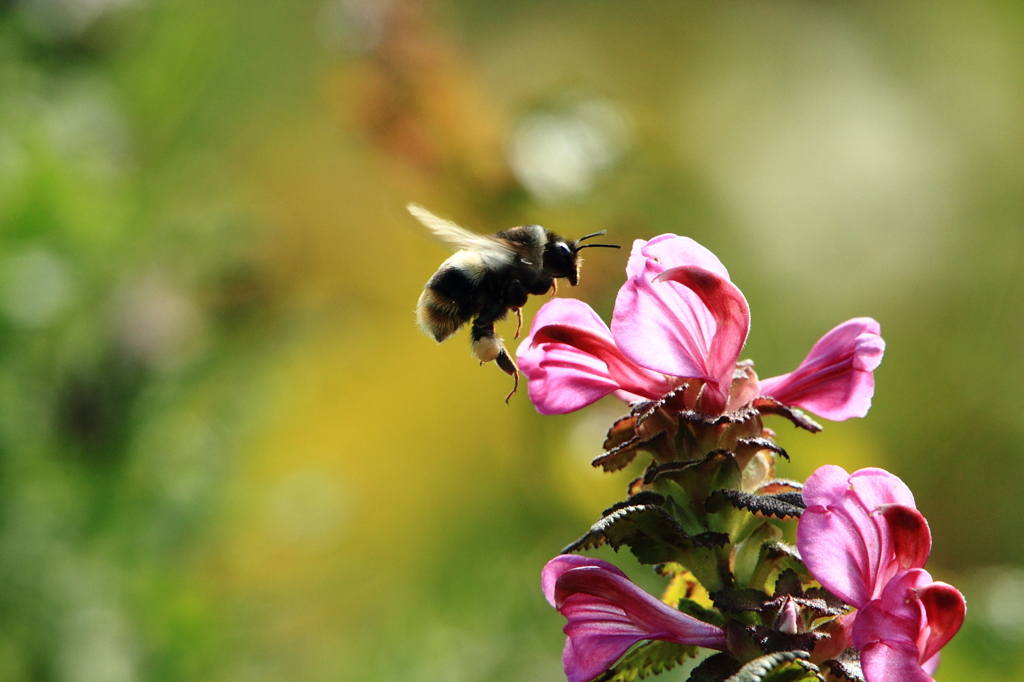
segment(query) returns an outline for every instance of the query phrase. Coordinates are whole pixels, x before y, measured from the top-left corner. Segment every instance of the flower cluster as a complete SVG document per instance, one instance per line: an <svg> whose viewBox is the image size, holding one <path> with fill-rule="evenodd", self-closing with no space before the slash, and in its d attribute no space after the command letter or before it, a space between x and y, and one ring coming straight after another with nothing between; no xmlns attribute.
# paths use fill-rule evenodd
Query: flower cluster
<svg viewBox="0 0 1024 682"><path fill-rule="evenodd" d="M544 414L568 413L611 394L630 404L630 413L611 426L603 454L593 462L608 471L621 469L643 452L652 457L642 476L628 484L628 498L605 511L591 529L543 568L541 585L547 600L567 619L563 663L568 681L625 680L670 668L703 648L715 651L694 670L691 680L794 680L929 681L938 663L938 652L958 630L966 613L964 597L951 585L934 581L923 568L931 547L930 531L907 486L890 472L872 468L850 474L836 466L821 467L804 484L775 478L775 459L788 456L761 421L765 415L778 415L811 432L822 428L801 410L835 421L866 416L874 391L874 372L885 350L878 323L869 318L849 319L824 335L794 372L759 381L752 362L739 360L750 326L750 308L719 259L695 242L672 234L635 242L609 328L585 302L556 298L541 309L517 354L534 405ZM576 554L606 544L616 550L626 546L637 559L670 579L662 601L642 590L609 562ZM798 520L796 548L786 543L778 521Z"/></svg>
<svg viewBox="0 0 1024 682"><path fill-rule="evenodd" d="M530 333L518 349L517 360L528 378L530 398L542 414L559 414L575 411L611 393L630 403L641 399L657 400L684 383L704 387L693 407L708 415L736 409L757 396L766 396L835 421L867 415L874 389L873 371L880 362L884 348L878 324L870 318L856 318L843 323L824 336L794 372L758 382L741 371L742 381L736 381L738 359L750 328L750 311L744 296L730 280L728 271L711 252L688 238L665 234L648 241L636 240L627 267L627 280L617 296L610 330L587 304L574 299L555 299L537 313Z"/></svg>

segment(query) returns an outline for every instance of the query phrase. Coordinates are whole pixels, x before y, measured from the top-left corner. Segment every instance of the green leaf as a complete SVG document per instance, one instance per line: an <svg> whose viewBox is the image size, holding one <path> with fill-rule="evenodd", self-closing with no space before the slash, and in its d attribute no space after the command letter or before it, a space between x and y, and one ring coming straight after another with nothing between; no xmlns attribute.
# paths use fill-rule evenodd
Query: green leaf
<svg viewBox="0 0 1024 682"><path fill-rule="evenodd" d="M810 654L805 651L784 651L760 657L746 664L735 674L727 678L725 682L795 682L812 681L825 682L825 678L821 674L817 666L809 661Z"/></svg>
<svg viewBox="0 0 1024 682"><path fill-rule="evenodd" d="M639 508L651 506L660 506L665 502L665 498L655 492L643 491L622 502L617 503L602 512L602 518L595 523L585 535L561 550L561 554L572 553L588 549L594 549L605 543L607 538L604 532L608 526L614 523L623 515L619 513L632 508Z"/></svg>
<svg viewBox="0 0 1024 682"><path fill-rule="evenodd" d="M787 595L793 597L804 597L804 590L798 575L793 569L786 569L780 573L776 582L774 593L776 597Z"/></svg>
<svg viewBox="0 0 1024 682"><path fill-rule="evenodd" d="M687 682L723 682L737 671L741 665L734 658L725 653L718 653L707 658L698 665L692 672Z"/></svg>
<svg viewBox="0 0 1024 682"><path fill-rule="evenodd" d="M644 483L672 498L676 505L687 512L683 518L692 518L695 525L691 530L709 530L730 533L738 520L732 518L730 514L709 515L705 502L713 490L721 488L735 488L739 486L742 476L733 453L727 450L720 449L709 452L703 459L683 462L670 462L662 465L649 467L644 475Z"/></svg>
<svg viewBox="0 0 1024 682"><path fill-rule="evenodd" d="M777 527L766 521L762 521L759 526L751 534L736 545L734 564L734 571L737 586L753 587L758 588L765 586L752 584L758 573L763 546L773 544L781 540L782 534Z"/></svg>
<svg viewBox="0 0 1024 682"><path fill-rule="evenodd" d="M628 546L639 561L645 564L656 564L680 559L682 550L694 547L692 540L672 517L663 508L655 506L631 507L621 511L612 523L607 524L603 531L609 543L616 549L624 545Z"/></svg>
<svg viewBox="0 0 1024 682"><path fill-rule="evenodd" d="M767 603L771 602L773 598L761 590L755 589L743 589L741 590L723 590L715 592L711 596L716 608L720 610L734 613L749 612L747 611L761 612Z"/></svg>
<svg viewBox="0 0 1024 682"><path fill-rule="evenodd" d="M730 505L738 509L745 509L757 515L774 517L783 520L787 520L799 518L804 510L804 506L801 493L797 492L788 492L775 494L761 495L736 490L722 489L712 493L705 505L708 511L713 513L721 510Z"/></svg>
<svg viewBox="0 0 1024 682"><path fill-rule="evenodd" d="M780 652L805 651L812 651L815 647L817 642L828 637L826 633L819 631L815 631L792 634L787 634L773 628L755 625L749 627L748 631L751 637L762 651L768 654L772 654Z"/></svg>
<svg viewBox="0 0 1024 682"><path fill-rule="evenodd" d="M593 682L630 682L670 670L685 660L696 655L697 647L669 642L651 640L639 644L630 649L618 662L597 678Z"/></svg>
<svg viewBox="0 0 1024 682"><path fill-rule="evenodd" d="M662 505L667 500L654 492L642 492L606 510L605 515L581 538L563 549L563 553L574 552L599 546L606 542L617 550L624 545L628 547L640 562L646 564L658 564L668 562L685 562L686 553L696 548L710 548L720 546L729 541L727 536L715 533L704 533L696 537L689 536L676 520Z"/></svg>
<svg viewBox="0 0 1024 682"><path fill-rule="evenodd" d="M810 599L820 599L825 602L827 608L837 614L845 612L848 605L836 596L823 587L814 587L806 590L806 596Z"/></svg>
<svg viewBox="0 0 1024 682"><path fill-rule="evenodd" d="M719 611L706 608L694 600L683 598L678 601L677 606L678 610L701 621L724 627L726 623L725 619Z"/></svg>
<svg viewBox="0 0 1024 682"><path fill-rule="evenodd" d="M822 431L824 428L799 409L787 406L772 398L768 397L759 397L753 403L753 407L762 414L774 414L789 419L796 426L804 429L812 433L817 433Z"/></svg>
<svg viewBox="0 0 1024 682"><path fill-rule="evenodd" d="M802 569L802 573L786 567L785 572L791 573L795 576L805 575L808 581L811 579L807 570L803 565L795 548L781 541L762 543L757 566L748 583L748 587L766 588L771 574L775 571L780 570L784 564L797 565ZM776 587L776 595L781 594Z"/></svg>
<svg viewBox="0 0 1024 682"><path fill-rule="evenodd" d="M786 451L772 440L767 438L759 437L754 438L738 438L735 451L738 458L742 461L748 461L757 452L763 450L768 450L784 458L789 462L790 459Z"/></svg>
<svg viewBox="0 0 1024 682"><path fill-rule="evenodd" d="M826 662L830 667L832 673L835 677L852 682L865 682L861 666L859 655L859 651L855 648L851 647L846 650L836 658Z"/></svg>
<svg viewBox="0 0 1024 682"><path fill-rule="evenodd" d="M606 452L592 461L592 466L601 468L607 472L617 471L630 464L639 452L647 452L656 458L670 459L674 453L673 439L679 424L661 409L664 403L644 401L633 406L631 413L625 417L618 419L609 430L603 446Z"/></svg>

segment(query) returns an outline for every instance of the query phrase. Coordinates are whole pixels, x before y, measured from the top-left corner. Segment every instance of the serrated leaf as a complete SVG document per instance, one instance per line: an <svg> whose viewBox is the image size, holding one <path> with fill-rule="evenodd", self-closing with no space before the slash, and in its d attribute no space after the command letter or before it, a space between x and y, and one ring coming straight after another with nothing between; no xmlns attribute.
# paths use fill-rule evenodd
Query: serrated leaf
<svg viewBox="0 0 1024 682"><path fill-rule="evenodd" d="M740 590L723 590L713 593L711 597L716 608L733 613L739 613L747 611L761 612L767 603L771 602L773 598L761 590L755 589L744 589Z"/></svg>
<svg viewBox="0 0 1024 682"><path fill-rule="evenodd" d="M562 548L558 554L570 554L597 548L606 543L606 539L596 524L587 533L572 543Z"/></svg>
<svg viewBox="0 0 1024 682"><path fill-rule="evenodd" d="M780 479L776 478L765 482L755 491L759 494L772 494L788 492L801 492L803 488L803 484L801 482L788 479Z"/></svg>
<svg viewBox="0 0 1024 682"><path fill-rule="evenodd" d="M810 599L819 599L823 601L829 609L841 613L845 611L848 606L844 601L823 587L814 587L806 590L806 597Z"/></svg>
<svg viewBox="0 0 1024 682"><path fill-rule="evenodd" d="M636 558L643 564L656 564L680 559L680 550L693 547L692 540L672 517L661 507L650 505L645 507L630 508L615 513L603 531L609 543L616 549L624 545L628 546Z"/></svg>
<svg viewBox="0 0 1024 682"><path fill-rule="evenodd" d="M804 590L798 575L793 569L786 569L780 573L776 582L774 593L774 597L780 597L786 595L793 597L805 597Z"/></svg>
<svg viewBox="0 0 1024 682"><path fill-rule="evenodd" d="M698 665L692 672L687 682L723 682L739 670L740 664L732 657L725 653L718 653L707 658Z"/></svg>
<svg viewBox="0 0 1024 682"><path fill-rule="evenodd" d="M632 414L636 416L636 423L637 429L660 412L669 420L673 421L671 413L685 403L685 394L689 387L686 382L674 388L659 399L654 401L640 401L633 404Z"/></svg>
<svg viewBox="0 0 1024 682"><path fill-rule="evenodd" d="M635 424L636 418L635 414L630 414L615 421L607 433L606 438L603 444L603 449L608 450L620 446L635 437Z"/></svg>
<svg viewBox="0 0 1024 682"><path fill-rule="evenodd" d="M677 422L661 410L666 400L675 394L671 393L660 401L641 401L633 405L631 414L616 421L609 431L603 445L606 452L593 460L592 466L601 468L607 472L617 471L631 463L640 452L648 452L656 459L671 458L673 450L671 442L678 428Z"/></svg>
<svg viewBox="0 0 1024 682"><path fill-rule="evenodd" d="M692 536L691 540L695 546L705 548L713 548L725 546L730 540L728 534L714 531L709 531Z"/></svg>
<svg viewBox="0 0 1024 682"><path fill-rule="evenodd" d="M649 467L644 475L644 482L670 497L683 512L682 519L689 519L691 531L696 532L698 528L726 532L731 530L733 519L725 517L710 520L704 504L711 491L720 488L736 488L740 482L741 474L735 462L735 455L727 450L719 449L709 452L703 459L684 462L673 462Z"/></svg>
<svg viewBox="0 0 1024 682"><path fill-rule="evenodd" d="M786 451L772 440L760 436L755 438L745 438L737 439L737 446L735 451L738 457L742 460L747 459L760 450L768 450L780 456L789 461L790 459Z"/></svg>
<svg viewBox="0 0 1024 682"><path fill-rule="evenodd" d="M709 415L690 410L683 410L676 413L676 416L682 421L697 426L708 427L719 426L725 424L737 424L745 422L757 417L759 413L750 405L746 405L732 412L728 412L720 415ZM759 428L758 431L763 430Z"/></svg>
<svg viewBox="0 0 1024 682"><path fill-rule="evenodd" d="M804 510L801 493L786 493L763 495L744 492L739 490L721 489L713 492L704 505L709 512L715 513L729 506L739 509L744 509L761 517L773 517L783 520L795 519L800 517Z"/></svg>
<svg viewBox="0 0 1024 682"><path fill-rule="evenodd" d="M602 512L602 517L607 516L619 510L629 507L644 505L654 505L659 506L663 505L665 501L665 497L653 491L640 491L627 499L616 503Z"/></svg>
<svg viewBox="0 0 1024 682"><path fill-rule="evenodd" d="M770 397L759 397L751 403L757 411L762 414L774 414L788 419L797 426L813 433L817 433L822 431L824 428L800 410L786 405Z"/></svg>
<svg viewBox="0 0 1024 682"><path fill-rule="evenodd" d="M835 677L853 682L865 682L861 666L859 655L859 651L855 648L851 647L846 650L836 658L826 662L829 666L832 673Z"/></svg>
<svg viewBox="0 0 1024 682"><path fill-rule="evenodd" d="M809 662L810 654L805 651L784 651L766 655L753 660L744 665L737 673L727 678L725 682L798 682L806 680L816 680L820 682L826 682L816 665Z"/></svg>
<svg viewBox="0 0 1024 682"><path fill-rule="evenodd" d="M686 659L696 655L697 647L670 642L650 640L633 647L614 665L601 675L595 678L594 682L632 682L652 674L659 674L675 667Z"/></svg>
<svg viewBox="0 0 1024 682"><path fill-rule="evenodd" d="M606 472L613 472L621 470L630 464L643 447L644 443L638 436L634 437L608 450L593 460L590 464L596 468L601 468Z"/></svg>
<svg viewBox="0 0 1024 682"><path fill-rule="evenodd" d="M655 434L649 438L643 439L637 436L626 442L607 451L593 460L590 464L596 468L601 468L606 472L613 472L623 469L633 461L639 453L646 452L657 458L660 454L663 458L666 452L671 452L670 437L667 432L662 431Z"/></svg>
<svg viewBox="0 0 1024 682"><path fill-rule="evenodd" d="M723 627L726 625L726 620L719 611L706 607L694 600L685 598L678 600L676 605L679 611L704 622Z"/></svg>
<svg viewBox="0 0 1024 682"><path fill-rule="evenodd" d="M663 476L678 480L683 473L689 470L694 470L701 466L706 465L707 457L703 460L669 462L661 465L653 465L646 470L643 477L645 485L652 485ZM726 455L723 450L723 460Z"/></svg>
<svg viewBox="0 0 1024 682"><path fill-rule="evenodd" d="M828 638L828 634L818 631L788 634L762 626L749 626L750 635L764 654L772 654L781 652L804 651L812 651L818 641Z"/></svg>
<svg viewBox="0 0 1024 682"><path fill-rule="evenodd" d="M604 544L607 540L604 530L607 526L621 516L618 512L627 509L651 505L659 506L665 502L665 498L656 493L648 491L642 491L623 501L615 504L603 512L601 518L579 539L563 548L560 552L562 554L573 553L590 549L594 549Z"/></svg>
<svg viewBox="0 0 1024 682"><path fill-rule="evenodd" d="M806 504L803 498L801 491L786 491L788 492L773 493L772 495L783 502L789 504L802 510L806 510Z"/></svg>
<svg viewBox="0 0 1024 682"><path fill-rule="evenodd" d="M614 506L581 538L563 549L564 554L598 546L606 542L617 550L625 544L642 564L657 564L679 560L684 551L699 546L658 502L664 499L655 493L644 492ZM721 537L709 537L696 540L702 543L719 542ZM645 504L629 504L634 501L645 501Z"/></svg>

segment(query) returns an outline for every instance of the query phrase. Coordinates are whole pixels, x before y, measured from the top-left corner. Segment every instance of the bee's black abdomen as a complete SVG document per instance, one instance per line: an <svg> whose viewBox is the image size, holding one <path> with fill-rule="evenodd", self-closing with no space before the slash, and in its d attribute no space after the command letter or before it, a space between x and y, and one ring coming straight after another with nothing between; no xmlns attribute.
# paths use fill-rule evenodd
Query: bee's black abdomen
<svg viewBox="0 0 1024 682"><path fill-rule="evenodd" d="M477 291L480 277L473 277L473 273L468 273L462 269L454 267L440 268L426 284L426 288L430 289L461 307L471 306L473 301L478 295Z"/></svg>
<svg viewBox="0 0 1024 682"><path fill-rule="evenodd" d="M445 340L473 318L479 310L480 286L479 270L473 267L473 259L464 252L460 252L445 262L437 272L428 280L417 306L417 316L420 326L438 342Z"/></svg>

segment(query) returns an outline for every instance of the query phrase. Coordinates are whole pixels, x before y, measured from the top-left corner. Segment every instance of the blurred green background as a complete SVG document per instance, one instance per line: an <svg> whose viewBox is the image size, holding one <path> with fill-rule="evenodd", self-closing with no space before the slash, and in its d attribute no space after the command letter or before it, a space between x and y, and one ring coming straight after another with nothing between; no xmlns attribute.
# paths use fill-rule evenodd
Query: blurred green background
<svg viewBox="0 0 1024 682"><path fill-rule="evenodd" d="M909 483L936 536L930 571L968 594L968 623L946 651L939 680L1006 680L1024 677L1024 146L1024 6L1017 2L500 2L364 0L9 0L0 3L0 679L80 682L338 680L453 682L561 680L562 621L538 592L540 566L622 496L630 474L602 475L589 468L608 423L625 408L611 399L569 416L541 418L522 391L505 407L509 377L472 359L464 335L439 346L415 329L413 310L423 283L447 255L402 209L411 200L484 233L531 221L572 237L603 228L620 244L670 231L691 236L718 254L750 301L754 325L745 353L765 377L791 370L824 332L849 316L877 317L888 345L870 416L803 436L780 420L770 423L794 458L779 474L801 479L821 463L887 467ZM576 295L608 317L628 251L590 251ZM658 582L622 556L618 563L654 591Z"/></svg>

